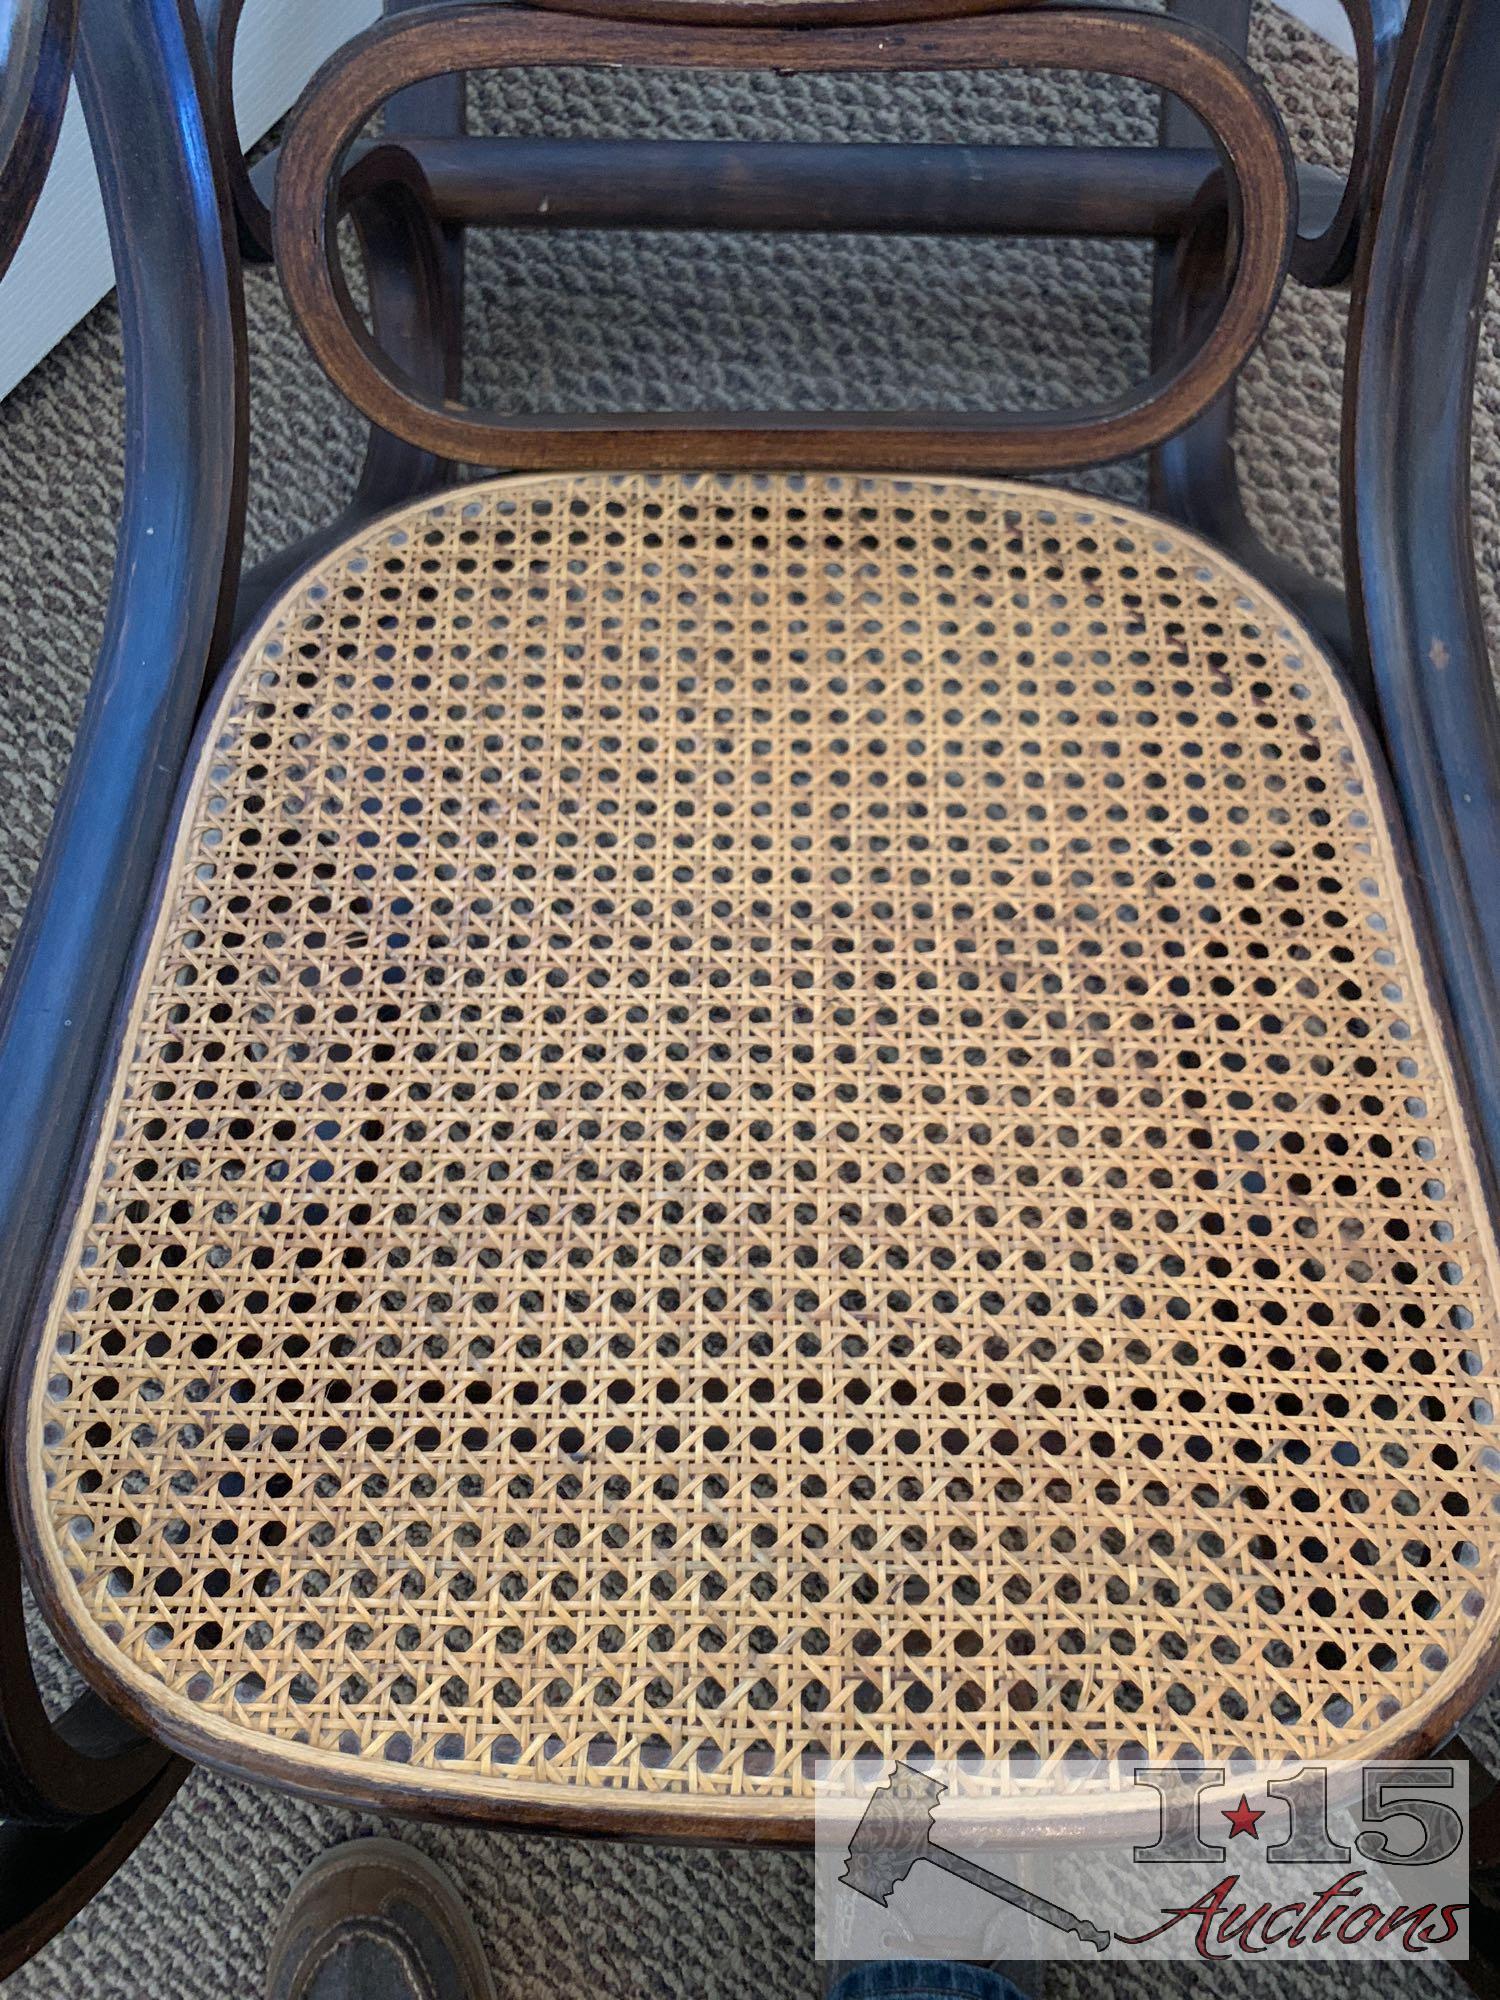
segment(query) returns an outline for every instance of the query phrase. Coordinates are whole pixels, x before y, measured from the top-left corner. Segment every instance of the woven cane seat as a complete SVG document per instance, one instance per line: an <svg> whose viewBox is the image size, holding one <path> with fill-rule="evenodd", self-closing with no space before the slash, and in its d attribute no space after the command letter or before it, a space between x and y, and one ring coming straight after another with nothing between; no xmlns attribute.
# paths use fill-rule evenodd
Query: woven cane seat
<svg viewBox="0 0 1500 2000"><path fill-rule="evenodd" d="M1035 486L848 478L607 476L498 480L420 503L358 536L285 594L231 671L204 729L30 1372L25 1489L37 1583L72 1653L113 1696L193 1754L329 1792L522 1818L738 1833L805 1831L819 1754L1308 1754L1424 1741L1476 1691L1496 1626L1495 1263L1461 1108L1370 749L1317 647L1251 579L1193 538L1132 511Z"/></svg>

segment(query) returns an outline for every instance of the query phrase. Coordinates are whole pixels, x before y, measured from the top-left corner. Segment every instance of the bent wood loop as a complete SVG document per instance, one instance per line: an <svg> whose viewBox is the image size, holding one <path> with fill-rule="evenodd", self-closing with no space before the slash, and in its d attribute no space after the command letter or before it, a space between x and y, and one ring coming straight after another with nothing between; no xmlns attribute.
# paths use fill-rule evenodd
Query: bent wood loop
<svg viewBox="0 0 1500 2000"><path fill-rule="evenodd" d="M529 4L560 13L672 24L712 24L737 27L779 25L802 27L856 23L888 24L986 14L1037 4L1035 0L529 0Z"/></svg>
<svg viewBox="0 0 1500 2000"><path fill-rule="evenodd" d="M248 261L264 262L270 259L272 235L270 210L256 185L239 138L233 85L237 36L245 0L196 0L206 55L207 91L211 95L213 116L223 150L228 187L235 218L240 254Z"/></svg>
<svg viewBox="0 0 1500 2000"><path fill-rule="evenodd" d="M1350 166L1342 184L1308 172L1300 177L1300 224L1291 264L1292 276L1309 287L1342 286L1348 282L1354 268L1360 230L1370 202L1377 143L1383 125L1409 0L1340 0L1356 49L1358 100Z"/></svg>
<svg viewBox="0 0 1500 2000"><path fill-rule="evenodd" d="M201 117L202 53L177 0L83 0L78 26L78 87L99 173L118 286L126 384L126 463L114 585L70 765L0 999L0 1380L8 1392L14 1334L44 1276L46 1252L131 936L147 889L171 792L162 779L180 765L204 676L222 645L238 560L245 458L245 370L238 270L226 246L227 206L214 135ZM0 1489L0 1817L53 1831L0 1841L0 1976L58 1927L149 1825L175 1783L168 1755L87 1690L60 1717L49 1716L34 1679L23 1612L20 1554L5 1493Z"/></svg>
<svg viewBox="0 0 1500 2000"><path fill-rule="evenodd" d="M526 468L722 468L1036 470L1101 462L1149 448L1186 425L1221 392L1252 352L1278 296L1292 244L1293 198L1289 150L1271 101L1243 65L1203 31L1129 13L1068 9L900 29L676 31L618 22L471 7L433 10L370 30L331 60L304 96L283 154L275 204L277 260L292 308L317 359L343 394L385 429L452 460ZM1225 169L1239 256L1220 311L1197 345L1124 397L1063 413L851 410L815 418L801 412L524 414L468 411L431 395L383 357L359 319L336 259L340 166L345 150L380 102L406 84L458 69L598 65L817 72L1082 68L1143 81L1179 96L1214 134Z"/></svg>
<svg viewBox="0 0 1500 2000"><path fill-rule="evenodd" d="M223 1767L369 1806L671 1837L808 1840L818 1758L1403 1756L1441 1737L1490 1675L1500 1626L1500 1547L1489 1406L1500 1274L1381 769L1334 673L1264 589L1204 543L1136 512L1033 486L828 476L624 475L496 480L416 503L361 530L270 609L206 713L72 1196L11 1432L38 1595L86 1672L175 1746Z"/></svg>
<svg viewBox="0 0 1500 2000"><path fill-rule="evenodd" d="M76 0L0 0L0 276L5 272L17 250L45 180L66 105L76 23Z"/></svg>

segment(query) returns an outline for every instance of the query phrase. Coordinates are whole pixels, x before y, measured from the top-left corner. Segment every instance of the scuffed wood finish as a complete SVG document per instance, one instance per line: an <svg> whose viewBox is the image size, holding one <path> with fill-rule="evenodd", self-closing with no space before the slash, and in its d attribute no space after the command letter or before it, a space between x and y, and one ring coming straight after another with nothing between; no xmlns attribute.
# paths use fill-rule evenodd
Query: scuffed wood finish
<svg viewBox="0 0 1500 2000"><path fill-rule="evenodd" d="M1236 385L1232 382L1191 424L1160 444L1151 455L1149 496L1155 509L1207 535L1298 610L1348 674L1362 703L1369 704L1369 686L1365 663L1352 639L1345 596L1341 588L1309 573L1292 553L1268 547L1253 524L1242 492L1235 449ZM1152 356L1162 366L1214 320L1223 298L1230 219L1216 187L1205 185L1173 241L1158 243L1152 317ZM1321 169L1298 166L1299 229L1313 217L1310 235L1298 237L1291 268L1307 282L1311 259L1319 274L1331 276L1359 222L1356 191L1364 182L1358 161L1347 182ZM1219 35L1239 54L1248 49L1251 0L1167 0L1170 14ZM1206 137L1199 122L1175 99L1163 98L1158 137L1163 151L1201 145ZM1368 91L1362 101L1362 118L1375 116ZM1352 8L1366 7L1368 0L1349 0Z"/></svg>
<svg viewBox="0 0 1500 2000"><path fill-rule="evenodd" d="M1261 87L1207 35L1148 15L1068 9L884 29L694 31L470 6L434 9L369 31L327 65L301 103L283 153L275 205L278 262L292 307L315 354L340 389L381 426L445 457L477 464L563 468L623 466L1034 470L1092 463L1144 449L1182 427L1220 392L1252 350L1276 299L1292 243L1290 160L1276 115ZM761 68L806 74L993 68L1081 68L1142 79L1179 95L1218 136L1231 177L1239 256L1221 311L1201 343L1136 392L1095 408L1062 414L847 411L822 420L784 411L539 417L463 412L392 376L360 323L336 260L339 164L345 149L375 106L408 83L452 70L546 65Z"/></svg>

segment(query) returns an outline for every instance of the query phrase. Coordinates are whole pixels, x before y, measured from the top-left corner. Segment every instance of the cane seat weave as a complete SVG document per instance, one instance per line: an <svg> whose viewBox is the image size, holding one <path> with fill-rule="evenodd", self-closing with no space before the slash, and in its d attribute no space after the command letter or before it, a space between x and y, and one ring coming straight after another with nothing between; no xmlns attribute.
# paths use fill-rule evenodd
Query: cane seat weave
<svg viewBox="0 0 1500 2000"><path fill-rule="evenodd" d="M1494 1245L1371 754L1327 663L1279 604L1207 545L1138 513L1038 486L869 478L636 475L502 479L422 502L360 534L287 592L233 667L204 728L31 1370L25 1487L40 1588L85 1670L196 1755L322 1789L495 1814L744 1832L805 1828L817 1755L1320 1754L1416 1743L1473 1691L1495 1626Z"/></svg>

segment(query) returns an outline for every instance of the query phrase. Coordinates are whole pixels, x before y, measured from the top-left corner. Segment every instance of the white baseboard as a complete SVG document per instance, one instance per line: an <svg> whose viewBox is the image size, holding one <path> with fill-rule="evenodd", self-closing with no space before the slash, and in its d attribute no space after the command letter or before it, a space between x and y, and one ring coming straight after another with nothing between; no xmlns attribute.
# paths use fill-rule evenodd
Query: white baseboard
<svg viewBox="0 0 1500 2000"><path fill-rule="evenodd" d="M21 246L0 287L0 397L4 397L111 288L113 275L103 209L76 87L72 91L47 182ZM243 18L236 55L235 96L239 126L247 144L255 141L288 109L313 71L335 48L379 14L379 0L254 0Z"/></svg>
<svg viewBox="0 0 1500 2000"><path fill-rule="evenodd" d="M0 399L110 290L112 270L103 210L76 90L71 97L49 177L20 250L0 286ZM245 13L237 49L235 93L240 130L250 144L287 110L314 69L338 45L380 13L377 0L258 0ZM1350 54L1352 43L1340 0L1280 0L1286 10Z"/></svg>

